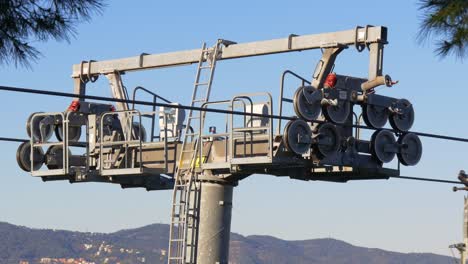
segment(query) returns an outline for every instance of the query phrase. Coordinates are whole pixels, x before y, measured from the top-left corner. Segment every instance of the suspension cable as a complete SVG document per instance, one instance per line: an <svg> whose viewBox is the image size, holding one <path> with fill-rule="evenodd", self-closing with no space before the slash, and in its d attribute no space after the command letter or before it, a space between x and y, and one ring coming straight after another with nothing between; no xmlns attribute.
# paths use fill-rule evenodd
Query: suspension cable
<svg viewBox="0 0 468 264"><path fill-rule="evenodd" d="M459 181L452 181L439 179L429 178L414 177L406 176L390 176L390 178L404 179L409 180L424 181L442 183L459 184L463 185L463 183ZM17 138L4 137L0 137L0 141L13 142L20 142L20 143L24 142L28 142L30 140Z"/></svg>
<svg viewBox="0 0 468 264"><path fill-rule="evenodd" d="M0 90L5 91L27 93L56 96L74 98L87 99L111 102L132 103L139 105L155 106L181 109L199 111L218 113L256 117L261 117L273 119L292 120L297 120L297 117L292 117L255 113L248 113L240 111L226 110L213 108L209 108L163 103L135 100L122 99L99 96L87 95L81 95L77 94L33 89L4 86L0 86ZM468 143L468 139L464 138L442 135L410 131L419 136L453 141L466 142ZM357 128L371 130L377 130L377 129L370 127L361 125L349 124L335 124L339 126ZM321 120L312 120L311 122L321 124L328 122ZM386 128L380 129L381 130L387 130L394 133L400 133L402 132Z"/></svg>
<svg viewBox="0 0 468 264"><path fill-rule="evenodd" d="M407 176L390 176L390 178L396 178L409 180L426 181L431 182L446 183L455 184L459 184L463 185L463 183L459 181L454 181L438 179L430 178L413 177Z"/></svg>
<svg viewBox="0 0 468 264"><path fill-rule="evenodd" d="M0 137L0 141L15 142L27 142L30 140L24 139L14 138L4 137Z"/></svg>

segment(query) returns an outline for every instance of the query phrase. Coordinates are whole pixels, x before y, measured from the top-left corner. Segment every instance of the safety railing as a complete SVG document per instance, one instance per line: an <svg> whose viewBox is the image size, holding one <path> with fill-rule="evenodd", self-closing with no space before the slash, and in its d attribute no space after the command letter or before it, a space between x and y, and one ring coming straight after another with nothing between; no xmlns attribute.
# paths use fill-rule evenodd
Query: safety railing
<svg viewBox="0 0 468 264"><path fill-rule="evenodd" d="M32 176L46 176L63 175L67 175L69 171L69 167L68 163L69 159L68 146L68 120L62 112L52 112L50 113L36 113L32 115L29 121L30 123L30 133L31 137L30 141L31 147L30 157L31 165L31 172ZM54 169L50 170L36 170L34 165L39 163L43 164L43 160L39 161L36 159L39 158L44 159L44 156L38 157L34 153L34 148L41 148L41 152L43 147L51 147L54 146L62 146L62 164L61 168ZM63 141L53 142L48 141L48 140L53 132L53 124L48 127L52 130L50 133L49 138L44 139L44 141L35 138L35 131L41 131L40 122L36 122L36 119L41 118L55 118L60 117L63 123ZM40 126L35 128L35 125Z"/></svg>
<svg viewBox="0 0 468 264"><path fill-rule="evenodd" d="M101 175L112 175L139 174L143 172L142 157L142 139L141 114L139 110L128 110L124 111L107 112L102 114L100 119L99 140L99 170ZM123 139L118 140L114 140L113 135L104 135L105 119L116 114L119 118L122 130ZM136 116L138 120L135 124L137 124L139 133L137 137L134 133L134 120ZM137 162L137 156L140 162Z"/></svg>
<svg viewBox="0 0 468 264"><path fill-rule="evenodd" d="M290 75L301 81L301 86L309 85L312 83L311 82L290 70L287 70L282 73L280 83L280 88L278 104L279 104L278 110L278 114L279 116L283 116L283 102L292 103L293 103L293 99L284 97L284 88L285 84L286 76ZM282 126L282 119L278 119L277 132L278 135L281 134Z"/></svg>
<svg viewBox="0 0 468 264"><path fill-rule="evenodd" d="M273 123L271 118L267 118L262 120L255 114L265 114L272 115L272 96L268 93L252 93L238 95L229 100L213 101L205 103L200 107L205 109L209 106L216 106L216 109L220 109L220 106L224 106L229 110L236 110L240 107L245 114L241 116L227 113L223 114L225 122L224 127L224 131L206 133L206 116L200 120L200 139L202 143L197 150L198 152L197 165L204 169L225 168L229 168L233 165L238 164L255 164L268 163L272 161L273 153ZM217 161L212 163L204 161L206 159L203 146L209 142L223 142L224 149L217 149L217 155L224 153L224 157L216 156ZM255 113L255 105L265 106L266 106L266 113ZM252 99L256 97L263 97L262 102L258 102ZM240 117L242 122L235 122L235 117Z"/></svg>
<svg viewBox="0 0 468 264"><path fill-rule="evenodd" d="M167 123L167 117L169 113L165 112L163 112L163 123L165 124L163 128L159 127L159 130L163 129L164 133L164 137L162 141L163 143L164 161L163 159L164 167L164 171L167 172L169 171L168 158L168 144ZM159 111L155 111L148 113L149 112L143 113L142 112L142 116L146 116L150 115L155 116L159 114ZM152 140L156 139L160 140L157 142L161 142L161 140L160 136L152 136L151 141L151 142L155 142ZM152 135L154 135L154 127L152 127ZM175 149L177 149L176 145L175 147L174 145ZM175 165L176 163L175 161L174 163L174 167ZM174 172L175 171L175 167L174 168ZM143 163L143 161L140 162Z"/></svg>
<svg viewBox="0 0 468 264"><path fill-rule="evenodd" d="M224 131L220 133L216 132L209 131L209 135L204 133L206 116L204 114L200 120L200 139L202 144L198 144L198 166L204 168L230 168L230 159L229 138L230 134L229 119L229 114L224 114ZM204 143L209 142L218 141L222 140L224 141L224 156L222 161L218 161L213 164L208 164L204 162L206 158L203 152ZM201 108L205 109L209 106L217 106L216 109L223 105L229 109L230 103L231 105L231 100L221 100L219 101L212 101L204 103Z"/></svg>
<svg viewBox="0 0 468 264"><path fill-rule="evenodd" d="M156 117L158 113L158 111L156 111L156 104L158 99L162 100L165 103L170 103L172 102L168 100L145 88L140 86L137 86L133 91L133 97L132 110L135 110L135 104L136 96L139 91L144 92L152 96L153 98L152 102L153 102L152 108L152 112L148 112L142 113L142 117L150 118L151 120L151 130L150 141L153 142L155 138L156 139L160 139L158 138L160 137L155 135L156 121Z"/></svg>
<svg viewBox="0 0 468 264"><path fill-rule="evenodd" d="M69 147L82 147L86 148L85 154L89 157L89 136L86 132L86 141L80 143L81 128L84 124L88 128L88 121L83 113L69 112L50 112L48 113L34 113L29 120L29 132L31 136L30 142L31 150L30 154L31 170L31 175L40 177L51 176L65 176L72 173L71 168L76 167L82 170L89 171L89 164L87 159L83 161L79 156L73 156ZM73 138L70 138L70 123L72 123L75 131L72 131ZM55 130L57 141L50 140ZM47 170L40 170L44 162L47 166ZM49 147L45 154L42 148ZM35 155L35 151L39 151L42 155ZM80 130L76 133L76 129ZM57 148L59 151L57 154Z"/></svg>
<svg viewBox="0 0 468 264"><path fill-rule="evenodd" d="M230 151L231 156L230 161L231 164L247 164L270 163L273 157L273 122L272 118L263 118L252 114L263 114L263 107L266 106L267 113L270 117L273 113L272 106L272 95L266 92L259 93L255 93L241 94L234 97L231 101L231 109L235 110L235 102L244 101L244 100L248 102L248 104L244 103L247 107L244 106L244 118L243 125L239 127L234 124L234 115L230 115L230 126L231 128L229 137ZM257 153L256 150L259 142L263 140L266 135L267 143L266 150L260 147ZM266 99L266 101L258 102L251 98L262 97ZM255 113L255 105L261 106L261 113ZM237 145L240 141L242 151L239 151L243 154L237 153ZM266 124L261 123L266 120Z"/></svg>

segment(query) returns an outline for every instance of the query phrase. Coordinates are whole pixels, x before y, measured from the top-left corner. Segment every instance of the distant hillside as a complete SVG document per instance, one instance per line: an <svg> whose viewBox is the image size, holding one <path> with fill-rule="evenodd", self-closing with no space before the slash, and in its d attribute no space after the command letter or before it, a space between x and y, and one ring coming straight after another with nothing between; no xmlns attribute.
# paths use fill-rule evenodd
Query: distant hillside
<svg viewBox="0 0 468 264"><path fill-rule="evenodd" d="M0 222L0 264L18 263L23 260L32 263L62 263L72 258L78 263L94 262L103 264L107 258L108 263L114 263L118 261L122 263L165 263L169 226L161 224L155 224L133 229L124 230L109 234L33 229ZM311 264L352 264L356 263L363 264L442 264L453 263L453 259L449 257L426 253L417 253L405 254L369 248L357 247L339 240L329 239L317 239L298 241L287 241L268 236L243 236L232 233L231 238L231 245L230 264L300 264L304 263Z"/></svg>

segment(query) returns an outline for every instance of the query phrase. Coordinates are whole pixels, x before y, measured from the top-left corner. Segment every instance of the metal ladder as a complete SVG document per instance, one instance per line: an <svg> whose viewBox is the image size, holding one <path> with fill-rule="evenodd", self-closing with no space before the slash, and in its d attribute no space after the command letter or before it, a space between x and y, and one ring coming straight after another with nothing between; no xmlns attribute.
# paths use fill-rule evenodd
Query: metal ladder
<svg viewBox="0 0 468 264"><path fill-rule="evenodd" d="M169 239L168 258L168 264L195 264L197 247L200 188L197 181L199 172L197 168L202 162L198 156L198 149L201 145L200 138L200 119L204 117L205 113L200 111L195 112L191 109L189 112L187 121L177 170L175 174L175 183L173 191L173 196ZM222 44L226 44L223 40L219 40L213 48L206 48L206 43L203 44L195 80L191 104L192 107L196 107L208 102L217 59ZM207 79L200 79L204 73ZM192 127L192 121L195 121L195 127Z"/></svg>

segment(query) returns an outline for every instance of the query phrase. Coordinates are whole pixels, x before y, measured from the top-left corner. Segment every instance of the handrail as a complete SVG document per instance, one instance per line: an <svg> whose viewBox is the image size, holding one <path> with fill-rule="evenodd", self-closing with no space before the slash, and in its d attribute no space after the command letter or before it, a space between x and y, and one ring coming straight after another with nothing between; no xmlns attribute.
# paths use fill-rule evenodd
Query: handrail
<svg viewBox="0 0 468 264"><path fill-rule="evenodd" d="M272 101L272 97L270 93L266 92L261 92L255 93L242 94L235 96L231 99L231 107L234 108L234 102L239 99L243 99L248 98L252 103L251 97L264 96L268 98L267 104L268 108L268 115L272 115L273 111ZM269 144L268 155L270 159L273 158L273 119L269 117L268 132L268 138ZM230 150L232 154L234 153L234 139L233 141L234 132L237 131L234 127L233 120L233 115L230 115L231 119L231 134L229 139L230 143ZM244 134L250 132L251 136L251 142L250 140L251 150L251 154L253 151L253 137L252 132L256 130L260 131L265 130L264 127L253 128L253 129L249 131L243 131L239 130L239 132L244 133ZM244 139L244 148L245 150L246 139ZM253 102L252 104L251 113L253 113ZM253 125L252 119L250 124ZM233 159L233 154L230 158Z"/></svg>
<svg viewBox="0 0 468 264"><path fill-rule="evenodd" d="M63 112L51 112L47 113L37 113L33 114L30 120L30 135L31 133L30 146L31 144L30 159L31 173L34 177L36 171L34 169L34 154L33 156L35 144L34 136L34 119L41 116L47 117L48 116L60 116L64 125L62 142L51 143L51 145L62 145L63 158L62 159L62 169L56 169L53 171L57 171L61 170L63 175L65 175L69 173L68 166L69 166L68 161L68 113L66 118Z"/></svg>
<svg viewBox="0 0 468 264"><path fill-rule="evenodd" d="M293 103L293 99L285 98L284 95L284 88L285 78L287 74L289 74L297 78L302 81L302 86L304 86L307 82L310 86L311 82L297 74L290 70L287 70L282 73L281 78L279 101L279 104L278 115L282 117L283 103L283 101L291 103ZM277 134L281 134L281 123L282 121L281 117L278 121Z"/></svg>
<svg viewBox="0 0 468 264"><path fill-rule="evenodd" d="M162 100L166 103L172 103L172 102L168 100L163 97L162 97L151 91L141 86L138 86L134 88L133 93L133 100L135 100L135 96L137 91L140 90L142 90L152 95L157 98ZM132 106L132 110L135 104L133 102Z"/></svg>
<svg viewBox="0 0 468 264"><path fill-rule="evenodd" d="M141 112L137 110L121 110L123 111L106 112L101 115L100 119L100 133L99 146L100 150L99 155L99 170L101 175L104 170L103 153L103 146L107 145L108 146L121 145L125 146L125 155L129 154L128 153L128 146L132 141L139 142L139 147L140 151L138 152L139 156L139 168L141 172L143 170L142 153L142 140L141 117ZM103 142L104 138L104 118L109 115L115 115L115 114L119 115L119 112L126 115L122 115L126 120L120 122L128 122L130 119L130 125L126 127L131 131L123 131L124 141L108 142ZM137 140L132 140L131 138L133 134L133 119L136 114L139 118L139 132L140 134ZM128 168L128 160L126 157L125 162L125 168Z"/></svg>
<svg viewBox="0 0 468 264"><path fill-rule="evenodd" d="M153 96L152 116L151 117L152 120L151 125L151 137L150 141L153 142L155 137L154 134L155 124L156 120L156 107L155 105L157 101L157 99L160 99L166 103L170 103L172 102L168 100L145 88L141 86L136 86L133 91L132 110L135 110L135 103L136 95L137 91L141 90Z"/></svg>
<svg viewBox="0 0 468 264"><path fill-rule="evenodd" d="M249 101L250 105L250 113L253 114L253 107L254 105L252 100L250 97L243 95L233 96L232 102L239 100L244 103L244 112L246 112L245 102L239 99L244 99ZM231 114L231 133L230 138L231 154L235 153L234 152L234 149L232 145L233 143L232 139L234 138L234 133L235 129L237 133L238 129L234 128L233 118ZM246 142L247 142L246 133L243 133L244 139L244 155L245 157L247 151L247 147ZM247 115L243 115L244 121L244 125L242 126L246 127L247 126L247 122L246 121ZM250 142L254 141L253 140L253 135L254 134L250 133ZM252 124L253 115L250 116L251 126ZM231 105L231 110L234 110L234 105ZM253 146L251 143L251 153L253 150ZM231 155L231 160L233 157L233 155Z"/></svg>
<svg viewBox="0 0 468 264"><path fill-rule="evenodd" d="M204 122L206 117L206 115L199 115L201 116L200 121L200 136L199 140L206 138L217 136L218 134L203 135ZM210 105L216 105L216 104L220 105L224 104L228 106L231 101L232 100L217 100L219 101L214 101L206 102L201 105L202 110ZM229 147L228 140L226 140L225 145L225 162L227 162L229 153ZM228 134L227 137L231 134L228 132L229 114L226 113L226 118L225 133L222 134ZM198 149L198 156L200 157L200 161L201 161L203 153L203 147L202 149L203 144L199 144ZM200 162L200 166L202 166L202 162ZM244 107L245 109L245 104L243 101Z"/></svg>

